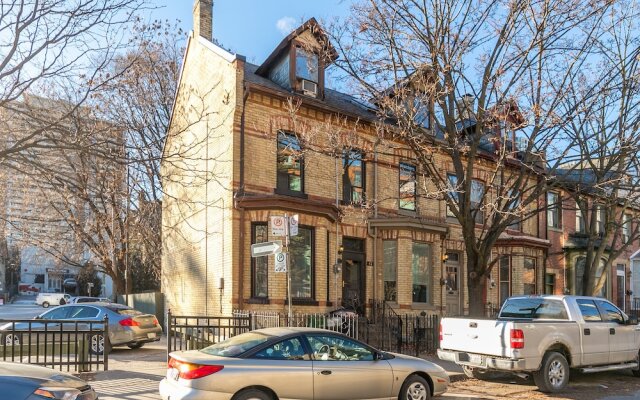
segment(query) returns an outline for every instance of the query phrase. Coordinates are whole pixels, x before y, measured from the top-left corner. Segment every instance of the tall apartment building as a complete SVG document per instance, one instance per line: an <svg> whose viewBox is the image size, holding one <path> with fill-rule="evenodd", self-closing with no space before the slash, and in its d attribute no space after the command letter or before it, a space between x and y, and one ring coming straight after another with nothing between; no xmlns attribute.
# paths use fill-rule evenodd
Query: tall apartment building
<svg viewBox="0 0 640 400"><path fill-rule="evenodd" d="M441 198L424 195L436 189L417 183L423 173L409 149L400 142L380 143L376 134L376 116L369 106L353 97L326 87L324 71L337 55L316 21L312 18L286 37L259 66L212 43L212 1L198 0L194 9L195 32L189 37L162 168L164 181L162 286L171 312L191 314L228 314L234 309L287 310L287 274L276 272L274 256L251 258L251 244L282 239L272 234L271 217L297 215L298 234L292 238L288 249L293 311L326 311L343 305L352 306L364 313L372 300L386 300L400 312L422 312L454 315L463 313L468 306L464 245L460 228ZM497 241L493 255L499 259L490 279L483 301L491 307L513 294L541 293L544 289L544 261L549 242L545 237L545 215L512 225ZM477 167L477 190L483 190L492 161L488 158ZM453 172L452 161L442 157L441 167Z"/></svg>
<svg viewBox="0 0 640 400"><path fill-rule="evenodd" d="M78 200L61 198L60 191L53 188L50 182L28 161L33 160L48 167L60 176L73 176L73 152L69 151L63 154L56 150L52 140L41 140L41 145L29 148L0 161L0 235L6 242L7 250L19 253L9 265L18 271L18 290L23 293L50 292L76 292L75 278L80 266L91 259L91 254L58 211L71 207L76 216L82 216L85 205ZM21 101L12 102L0 110L0 129L3 149L23 140L31 144L33 138L54 138L58 134L73 135L75 126L63 118L69 104L32 95L25 95ZM112 295L112 286L110 278L101 274L104 295ZM80 224L85 221L76 221Z"/></svg>

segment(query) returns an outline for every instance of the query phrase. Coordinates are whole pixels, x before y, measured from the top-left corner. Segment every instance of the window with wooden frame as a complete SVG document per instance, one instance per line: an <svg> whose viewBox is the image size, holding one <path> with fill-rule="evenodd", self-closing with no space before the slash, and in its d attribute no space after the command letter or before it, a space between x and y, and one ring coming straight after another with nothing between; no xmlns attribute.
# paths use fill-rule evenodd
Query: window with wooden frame
<svg viewBox="0 0 640 400"><path fill-rule="evenodd" d="M555 294L555 281L556 275L551 273L546 273L545 276L545 286L544 291L545 289L545 294Z"/></svg>
<svg viewBox="0 0 640 400"><path fill-rule="evenodd" d="M631 225L632 221L632 216L631 214L627 214L625 213L623 217L622 234L623 243L628 243L631 237L632 227Z"/></svg>
<svg viewBox="0 0 640 400"><path fill-rule="evenodd" d="M455 204L459 204L459 192L457 176L455 174L449 173L447 176L449 187L448 192L448 196L452 199ZM446 214L447 217L455 217L455 216L448 203L447 205Z"/></svg>
<svg viewBox="0 0 640 400"><path fill-rule="evenodd" d="M523 295L532 295L537 293L536 286L537 267L536 269L537 259L533 257L524 257L523 276Z"/></svg>
<svg viewBox="0 0 640 400"><path fill-rule="evenodd" d="M561 225L561 204L560 197L558 192L547 192L547 223L549 227L560 229Z"/></svg>
<svg viewBox="0 0 640 400"><path fill-rule="evenodd" d="M399 208L403 210L416 211L416 166L407 163L401 162L399 165Z"/></svg>
<svg viewBox="0 0 640 400"><path fill-rule="evenodd" d="M276 191L280 194L300 196L304 193L304 160L302 154L302 150L298 139L295 134L279 131L277 137L277 182Z"/></svg>
<svg viewBox="0 0 640 400"><path fill-rule="evenodd" d="M308 96L316 98L322 98L324 90L324 66L322 60L314 50L309 48L298 42L294 44L291 48L290 58L291 70L290 74L293 81L292 84L296 91Z"/></svg>
<svg viewBox="0 0 640 400"><path fill-rule="evenodd" d="M512 284L511 286L512 279L511 272L512 274L511 263L511 256L507 255L501 255L498 262L499 272L499 299L501 305L512 293Z"/></svg>
<svg viewBox="0 0 640 400"><path fill-rule="evenodd" d="M432 266L431 255L432 257L431 245L427 243L414 242L412 246L412 299L413 303L432 304Z"/></svg>
<svg viewBox="0 0 640 400"><path fill-rule="evenodd" d="M313 300L315 296L315 290L314 286L315 280L315 241L314 228L306 226L299 226L298 235L290 237L289 252L289 264L291 280L291 292L294 300Z"/></svg>
<svg viewBox="0 0 640 400"><path fill-rule="evenodd" d="M576 201L576 224L575 233L586 233L586 221L585 216L583 213L583 209L586 210L587 204L585 199L580 199Z"/></svg>
<svg viewBox="0 0 640 400"><path fill-rule="evenodd" d="M398 257L397 240L383 240L383 262L384 296L385 301L397 302L397 265Z"/></svg>
<svg viewBox="0 0 640 400"><path fill-rule="evenodd" d="M251 257L251 297L254 298L264 299L268 298L268 256L264 256L260 257ZM255 222L251 224L252 244L267 242L268 240L268 228L266 222Z"/></svg>
<svg viewBox="0 0 640 400"><path fill-rule="evenodd" d="M605 206L601 205L597 205L596 208L596 233L600 234L604 234L606 225L606 211Z"/></svg>
<svg viewBox="0 0 640 400"><path fill-rule="evenodd" d="M364 160L364 156L362 152L358 150L349 149L344 151L343 162L343 199L344 203L349 204L360 205L365 201L366 167Z"/></svg>
<svg viewBox="0 0 640 400"><path fill-rule="evenodd" d="M470 199L471 209L472 215L475 215L475 222L479 224L484 223L484 218L483 203L485 192L485 186L483 182L474 178L471 183L471 190Z"/></svg>

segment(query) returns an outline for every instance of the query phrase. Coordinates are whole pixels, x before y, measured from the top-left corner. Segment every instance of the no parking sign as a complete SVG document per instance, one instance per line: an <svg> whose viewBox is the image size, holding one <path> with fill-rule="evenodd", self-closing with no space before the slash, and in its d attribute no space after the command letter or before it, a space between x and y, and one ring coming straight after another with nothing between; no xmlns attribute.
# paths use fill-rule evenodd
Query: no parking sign
<svg viewBox="0 0 640 400"><path fill-rule="evenodd" d="M286 253L279 252L281 253L275 253L275 272L287 272L286 257Z"/></svg>

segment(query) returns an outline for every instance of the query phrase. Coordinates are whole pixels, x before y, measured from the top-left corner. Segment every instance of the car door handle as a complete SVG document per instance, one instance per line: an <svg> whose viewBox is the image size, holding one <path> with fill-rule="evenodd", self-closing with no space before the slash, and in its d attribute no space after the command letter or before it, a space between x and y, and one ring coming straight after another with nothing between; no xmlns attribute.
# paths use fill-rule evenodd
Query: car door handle
<svg viewBox="0 0 640 400"><path fill-rule="evenodd" d="M615 328L610 328L610 335L615 335L616 331L615 332Z"/></svg>
<svg viewBox="0 0 640 400"><path fill-rule="evenodd" d="M589 328L585 328L584 331L584 335L590 335L590 330Z"/></svg>
<svg viewBox="0 0 640 400"><path fill-rule="evenodd" d="M332 371L330 370L324 370L320 372L323 375L331 375L332 373Z"/></svg>

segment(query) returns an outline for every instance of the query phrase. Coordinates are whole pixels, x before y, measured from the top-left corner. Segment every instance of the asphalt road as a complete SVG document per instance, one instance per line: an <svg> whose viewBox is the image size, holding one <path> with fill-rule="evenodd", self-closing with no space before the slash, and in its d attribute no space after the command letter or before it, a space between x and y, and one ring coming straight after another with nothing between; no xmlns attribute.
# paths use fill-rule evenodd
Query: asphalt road
<svg viewBox="0 0 640 400"><path fill-rule="evenodd" d="M4 320L11 319L31 319L36 316L48 310L38 305L32 304L6 304L4 305L0 305L0 319Z"/></svg>

